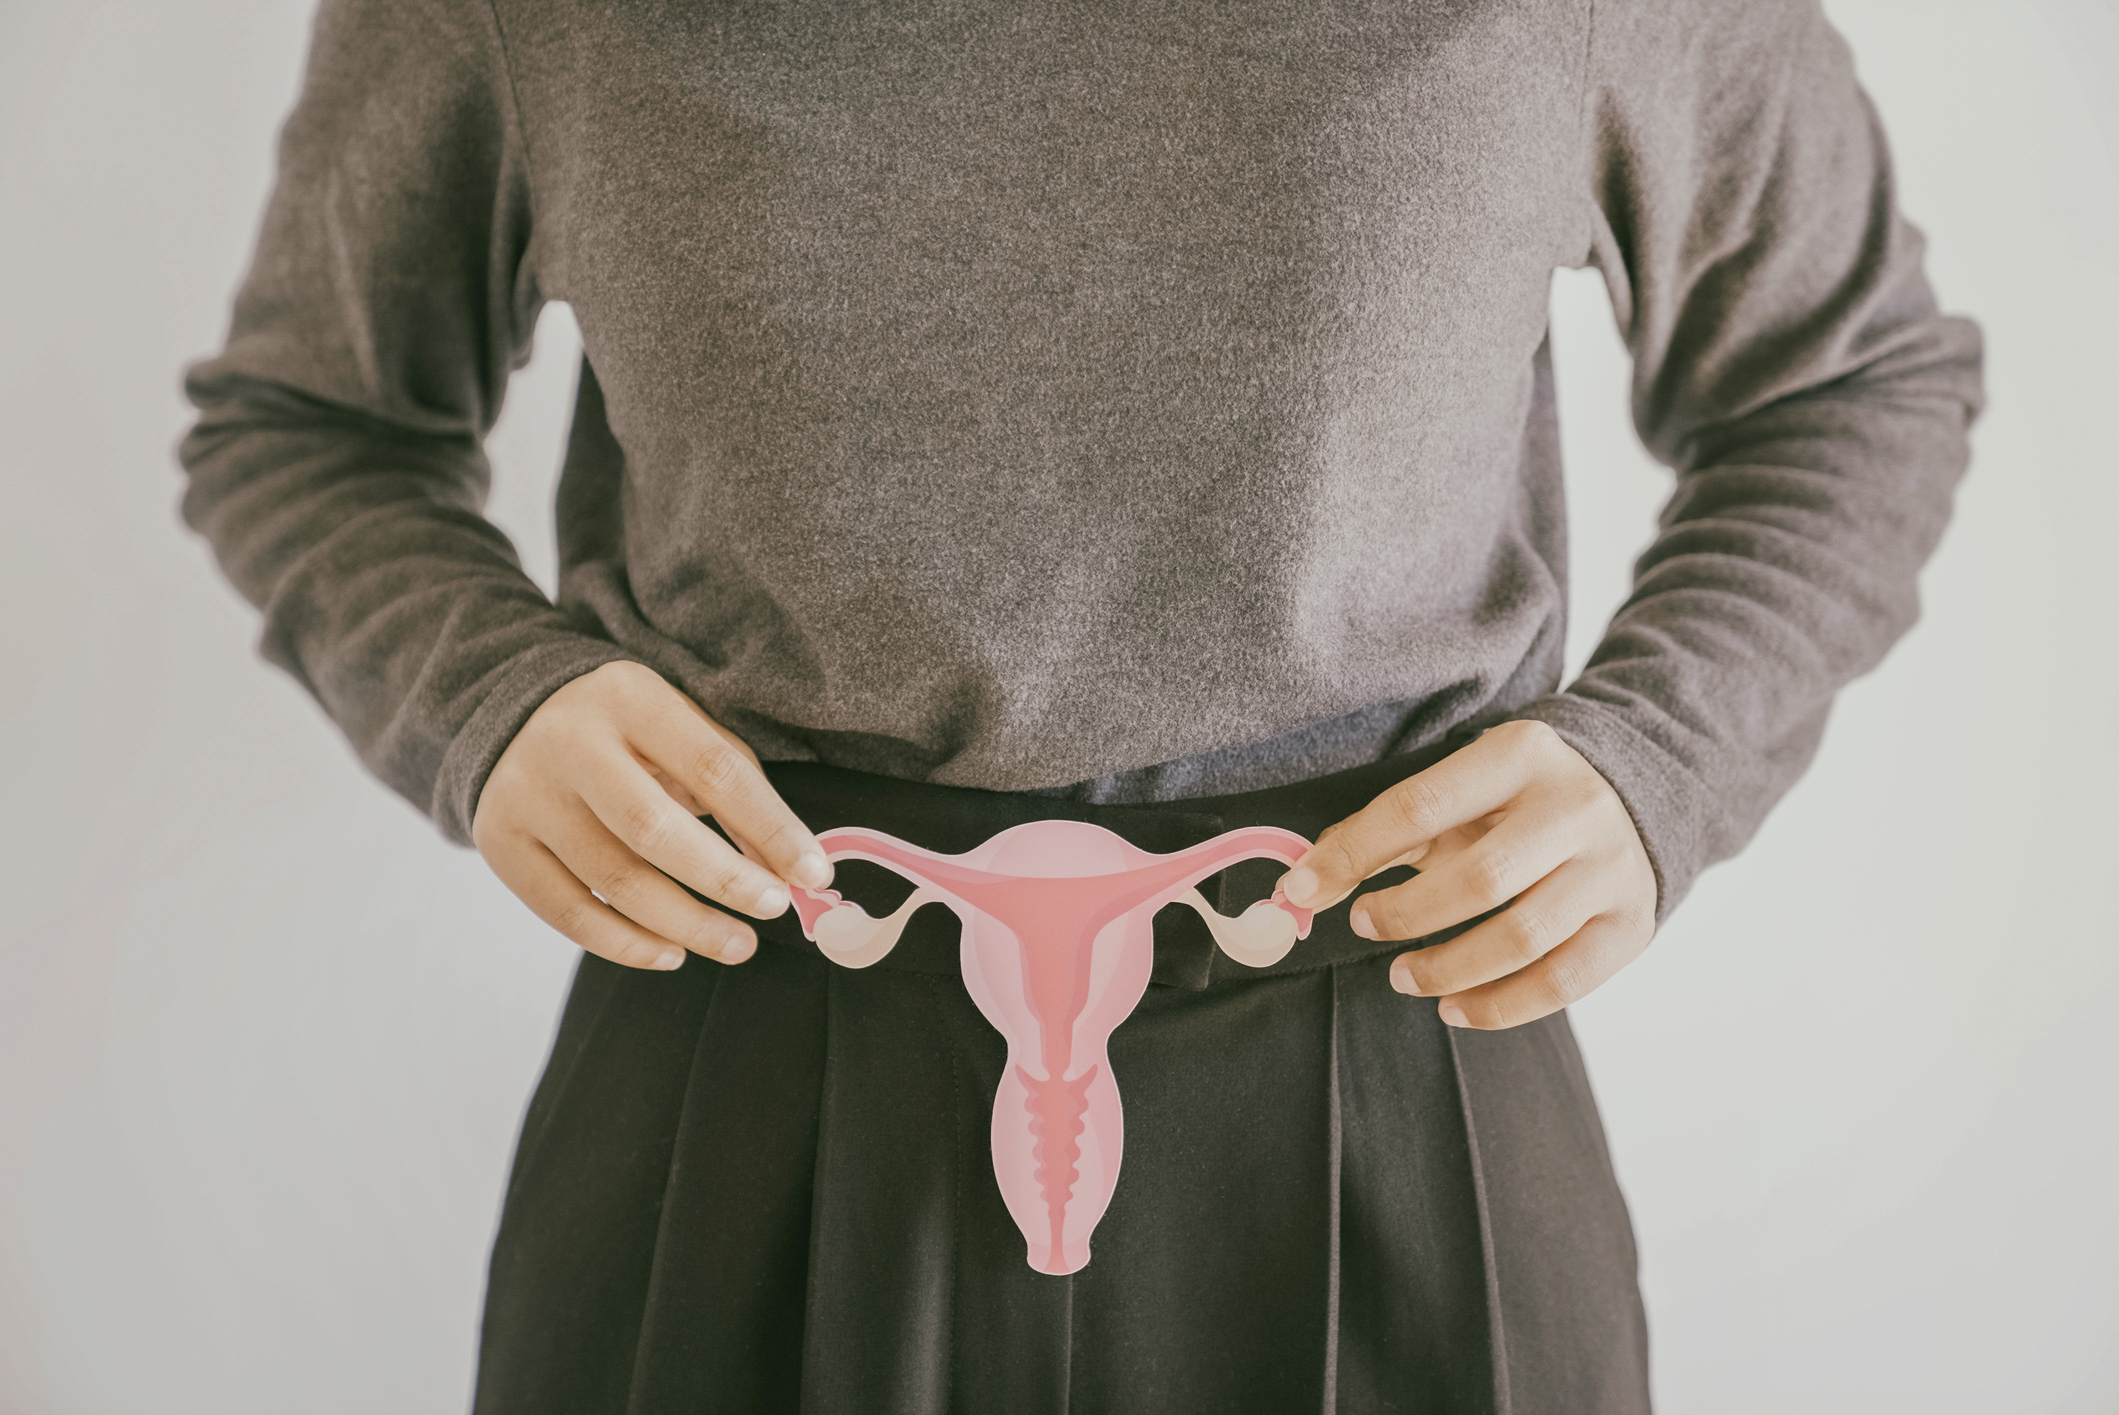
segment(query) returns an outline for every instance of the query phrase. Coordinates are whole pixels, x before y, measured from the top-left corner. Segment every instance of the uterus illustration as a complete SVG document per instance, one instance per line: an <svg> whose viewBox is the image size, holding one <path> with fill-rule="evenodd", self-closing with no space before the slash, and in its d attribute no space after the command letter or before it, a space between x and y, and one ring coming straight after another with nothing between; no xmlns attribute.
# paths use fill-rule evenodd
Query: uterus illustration
<svg viewBox="0 0 2119 1415"><path fill-rule="evenodd" d="M870 966L891 952L912 912L928 903L943 903L961 920L960 969L972 1001L1007 1041L1007 1060L995 1099L991 1135L995 1175L1007 1208L1026 1240L1031 1268L1058 1276L1078 1271L1089 1261L1091 1233L1112 1200L1123 1148L1123 1110L1107 1052L1109 1036L1140 1002L1154 965L1153 916L1171 902L1187 904L1200 914L1223 952L1248 967L1277 963L1310 929L1313 914L1276 892L1233 919L1214 910L1195 885L1240 859L1269 857L1292 866L1311 844L1299 834L1271 827L1244 827L1168 855L1143 851L1112 831L1088 822L1040 819L1003 830L962 855L937 854L882 832L855 827L826 830L817 837L828 859L873 861L912 881L917 888L894 912L878 920L834 890L793 890L803 932L827 958L850 969Z"/></svg>

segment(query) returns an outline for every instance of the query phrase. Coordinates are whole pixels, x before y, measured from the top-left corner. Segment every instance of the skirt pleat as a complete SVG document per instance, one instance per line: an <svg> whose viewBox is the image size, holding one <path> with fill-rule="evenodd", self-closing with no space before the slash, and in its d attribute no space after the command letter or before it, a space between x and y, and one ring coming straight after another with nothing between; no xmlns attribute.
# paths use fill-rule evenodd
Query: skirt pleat
<svg viewBox="0 0 2119 1415"><path fill-rule="evenodd" d="M1498 1362L1487 1226L1450 1038L1432 1000L1407 998L1388 987L1388 955L1333 968L1339 1025L1339 1125L1341 1134L1339 1335L1334 1409L1351 1412L1491 1412L1508 1408Z"/></svg>
<svg viewBox="0 0 2119 1415"><path fill-rule="evenodd" d="M826 998L805 961L761 950L760 967L697 969L711 977L693 990L704 1014L687 1061L677 1063L687 1074L655 1230L655 1258L624 1410L790 1409L801 1389L807 1331L802 1270L813 1242L812 1177L817 1165L823 1083L828 1071ZM617 986L639 990L633 969ZM598 972L615 967L598 959L584 959Z"/></svg>
<svg viewBox="0 0 2119 1415"><path fill-rule="evenodd" d="M814 1174L815 1214L805 1261L808 1319L801 1410L812 1411L866 1409L887 1412L946 1409L949 1404L963 1188L951 1049L938 1026L937 979L913 973L855 973L828 967L815 984L825 997L828 1022L820 1132Z"/></svg>
<svg viewBox="0 0 2119 1415"><path fill-rule="evenodd" d="M1505 1407L1518 1412L1579 1412L1583 1415L1631 1415L1648 1409L1648 1330L1637 1282L1637 1249L1584 1063L1565 1011L1502 1032L1449 1029L1488 1223Z"/></svg>

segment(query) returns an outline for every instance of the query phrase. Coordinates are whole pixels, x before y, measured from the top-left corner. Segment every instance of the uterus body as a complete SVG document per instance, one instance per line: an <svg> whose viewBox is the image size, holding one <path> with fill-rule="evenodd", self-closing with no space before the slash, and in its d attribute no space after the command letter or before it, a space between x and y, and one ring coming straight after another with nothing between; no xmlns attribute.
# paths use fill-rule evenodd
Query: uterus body
<svg viewBox="0 0 2119 1415"><path fill-rule="evenodd" d="M832 961L852 969L873 965L894 947L914 909L941 902L961 919L961 976L978 1009L1006 1038L1008 1054L993 1109L992 1149L996 1179L1009 1212L1025 1237L1031 1268L1047 1274L1070 1274L1088 1263L1090 1234L1112 1200L1123 1148L1123 1109L1108 1058L1108 1038L1142 997L1153 967L1153 916L1170 902L1186 903L1200 913L1224 953L1253 968L1277 963L1309 930L1313 914L1276 892L1233 919L1219 913L1197 892L1197 882L1239 860L1268 856L1291 866L1310 846L1299 834L1271 827L1238 828L1179 852L1153 854L1090 822L1042 819L1003 830L963 855L937 854L882 832L856 827L827 830L817 837L829 860L867 859L914 881L916 889L893 914L878 920L834 891L793 891L804 934Z"/></svg>

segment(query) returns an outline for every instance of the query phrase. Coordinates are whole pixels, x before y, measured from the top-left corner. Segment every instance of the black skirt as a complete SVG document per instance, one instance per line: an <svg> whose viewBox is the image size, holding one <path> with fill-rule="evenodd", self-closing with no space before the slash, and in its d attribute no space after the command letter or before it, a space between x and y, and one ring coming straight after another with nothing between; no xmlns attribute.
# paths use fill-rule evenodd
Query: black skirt
<svg viewBox="0 0 2119 1415"><path fill-rule="evenodd" d="M1034 1272L994 1180L989 1131L1006 1045L964 992L953 913L920 908L893 953L860 972L824 960L790 913L760 925L757 955L735 968L695 959L672 974L626 969L585 954L521 1134L492 1258L474 1402L481 1415L775 1411L1127 1415L1181 1412L1646 1412L1646 1337L1631 1229L1584 1068L1564 1013L1499 1033L1447 1028L1434 1004L1390 989L1387 964L1406 948L1353 935L1342 901L1278 965L1251 970L1218 953L1198 916L1173 905L1157 915L1154 981L1108 1047L1125 1110L1125 1158L1085 1269L1063 1278ZM1086 819L1161 853L1249 824L1316 834L1441 754L1440 747L1267 791L1131 807L925 785L810 764L769 764L773 785L813 830L861 824L952 854L1028 819ZM833 887L879 916L909 896L911 884L865 861L841 861ZM1271 893L1280 863L1235 864L1199 888L1231 916Z"/></svg>

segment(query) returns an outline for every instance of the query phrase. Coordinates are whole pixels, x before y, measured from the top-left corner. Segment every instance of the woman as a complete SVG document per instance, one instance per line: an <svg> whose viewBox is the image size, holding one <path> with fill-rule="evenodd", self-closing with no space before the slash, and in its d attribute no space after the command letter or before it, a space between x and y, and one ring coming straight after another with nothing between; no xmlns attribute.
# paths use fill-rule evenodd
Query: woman
<svg viewBox="0 0 2119 1415"><path fill-rule="evenodd" d="M1908 628L1981 400L1977 329L1937 311L1849 56L1813 4L1720 0L1382 5L588 5L547 0L324 0L262 233L222 352L187 369L186 516L265 617L262 652L306 684L373 768L586 953L517 1150L486 1298L479 1410L1643 1411L1648 1382L1631 1235L1563 1009L1638 954L1705 865L1736 852L1813 755L1833 695ZM986 1149L1006 1048L964 993L949 916L924 909L885 963L854 973L822 959L787 906L791 889L834 886L879 913L909 886L816 855L818 831L863 824L950 853L1040 819L1090 820L1157 852L1258 823L1318 840L1294 868L1233 866L1213 889L1225 913L1274 891L1319 910L1312 934L1271 969L1233 967L1175 910L1156 919L1154 983L1110 1043L1130 1133L1090 1264L1067 1277L1030 1271ZM1581 678L1561 692L1565 536L1545 311L1552 269L1595 264L1634 356L1636 425L1679 480L1629 598ZM560 497L561 591L548 603L483 517L483 443L545 299L572 304L586 349Z"/></svg>

